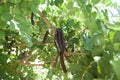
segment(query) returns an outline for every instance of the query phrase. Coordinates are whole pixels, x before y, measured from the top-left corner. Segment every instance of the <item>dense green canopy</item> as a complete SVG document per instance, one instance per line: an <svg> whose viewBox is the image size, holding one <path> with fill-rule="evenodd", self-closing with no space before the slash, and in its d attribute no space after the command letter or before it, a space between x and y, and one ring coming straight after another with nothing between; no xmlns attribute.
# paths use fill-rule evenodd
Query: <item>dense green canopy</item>
<svg viewBox="0 0 120 80"><path fill-rule="evenodd" d="M0 0L0 79L3 80L120 80L120 68L119 70L120 62L120 6L119 0ZM59 53L62 49L58 47L60 46L66 47L60 43L66 43L67 41L67 49L63 49L64 55L64 60L67 71L67 73L64 73L60 64L61 64L59 57ZM62 30L64 37L59 34L55 35L56 29L60 28ZM55 39L61 42L55 46ZM58 55L58 63L56 58ZM64 38L66 41L63 42Z"/></svg>

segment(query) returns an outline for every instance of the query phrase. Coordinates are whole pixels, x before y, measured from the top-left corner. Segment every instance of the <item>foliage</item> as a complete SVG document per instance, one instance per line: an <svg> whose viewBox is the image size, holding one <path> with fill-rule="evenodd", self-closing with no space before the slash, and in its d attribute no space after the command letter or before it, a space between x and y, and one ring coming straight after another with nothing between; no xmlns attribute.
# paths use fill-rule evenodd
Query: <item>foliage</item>
<svg viewBox="0 0 120 80"><path fill-rule="evenodd" d="M40 78L50 80L58 79L59 80L94 80L119 80L120 78L119 65L120 67L120 41L119 37L120 33L119 20L120 20L119 16L120 10L119 11L120 6L118 4L108 0L1 0L0 3L0 79L11 80L36 80ZM62 28L65 38L68 42L68 51L70 55L69 57L72 63L65 61L66 66L69 73L63 73L59 61L54 69L52 65L57 55L57 50L54 44L54 31L57 27ZM44 35L45 35L46 31L49 31L46 41L42 43ZM36 68L38 69L42 66L39 73L40 74L36 73ZM34 62L37 60L39 64L32 64L28 62ZM48 19L48 25L45 21L44 18ZM71 49L74 48L74 52L72 54ZM38 65L40 67L34 67ZM44 64L39 63L43 62ZM40 76L43 75L44 77Z"/></svg>

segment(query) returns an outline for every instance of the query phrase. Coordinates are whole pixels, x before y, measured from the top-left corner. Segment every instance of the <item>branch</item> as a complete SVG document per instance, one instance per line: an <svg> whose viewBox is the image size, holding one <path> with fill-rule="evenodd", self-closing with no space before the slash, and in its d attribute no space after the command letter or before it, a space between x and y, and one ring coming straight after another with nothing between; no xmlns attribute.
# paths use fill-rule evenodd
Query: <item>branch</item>
<svg viewBox="0 0 120 80"><path fill-rule="evenodd" d="M37 49L35 50L31 53L31 55L23 57L23 59L22 60L18 60L18 62L20 65L33 66L41 66L45 64L32 64L28 62L29 59L34 56L36 52L38 52L39 49ZM35 63L35 62L34 61L34 63Z"/></svg>
<svg viewBox="0 0 120 80"><path fill-rule="evenodd" d="M75 56L85 56L87 54L85 53L78 53L66 52L68 53L64 55L66 55L66 57Z"/></svg>
<svg viewBox="0 0 120 80"><path fill-rule="evenodd" d="M33 51L29 56L25 57L22 61L23 61L27 62L30 58L34 56L36 52L38 52L39 49L37 49Z"/></svg>
<svg viewBox="0 0 120 80"><path fill-rule="evenodd" d="M51 32L54 32L54 29L52 25L49 21L43 14L41 11L38 11L38 13L46 24L51 30Z"/></svg>
<svg viewBox="0 0 120 80"><path fill-rule="evenodd" d="M45 63L41 64L43 63L37 63L33 62L31 63L18 61L19 64L25 66L43 66L44 64Z"/></svg>
<svg viewBox="0 0 120 80"><path fill-rule="evenodd" d="M21 60L18 60L18 62L20 65L27 66L43 66L45 64L43 63L44 64L39 63L31 62L33 63L28 62L29 59L34 56L36 52L38 52L39 49L34 50L31 54L31 55L28 56Z"/></svg>

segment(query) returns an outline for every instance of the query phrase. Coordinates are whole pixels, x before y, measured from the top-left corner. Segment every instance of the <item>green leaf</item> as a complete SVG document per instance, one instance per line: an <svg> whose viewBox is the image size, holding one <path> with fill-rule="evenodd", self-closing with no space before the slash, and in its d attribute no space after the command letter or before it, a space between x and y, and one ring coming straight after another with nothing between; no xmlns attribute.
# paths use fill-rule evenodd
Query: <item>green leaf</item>
<svg viewBox="0 0 120 80"><path fill-rule="evenodd" d="M66 6L68 10L67 9L67 14L70 15L75 15L75 13L77 13L80 9L78 7L74 7L74 6L73 2L69 2L71 3L67 3L69 4Z"/></svg>
<svg viewBox="0 0 120 80"><path fill-rule="evenodd" d="M10 79L6 73L3 69L4 68L0 67L0 72L1 70L0 75L1 80L2 79L6 79L10 80Z"/></svg>
<svg viewBox="0 0 120 80"><path fill-rule="evenodd" d="M110 31L109 34L110 39L113 40L113 39L115 32L114 31Z"/></svg>
<svg viewBox="0 0 120 80"><path fill-rule="evenodd" d="M84 39L84 47L86 50L90 50L94 47L93 46L91 43L91 39L87 36L85 36Z"/></svg>
<svg viewBox="0 0 120 80"><path fill-rule="evenodd" d="M108 13L108 11L106 10L102 10L102 12L106 20L109 20Z"/></svg>
<svg viewBox="0 0 120 80"><path fill-rule="evenodd" d="M51 0L50 4L51 6L54 5L54 1L52 0Z"/></svg>
<svg viewBox="0 0 120 80"><path fill-rule="evenodd" d="M90 20L85 23L89 26L88 27L92 33L93 34L98 31L98 27L95 21L95 20L94 16L90 16L89 19Z"/></svg>
<svg viewBox="0 0 120 80"><path fill-rule="evenodd" d="M76 38L76 37L72 39L72 43L73 42L71 46L73 46L73 43L78 44L79 44L79 38Z"/></svg>
<svg viewBox="0 0 120 80"><path fill-rule="evenodd" d="M4 40L5 36L4 32L5 34L5 32L1 30L0 33L0 39Z"/></svg>
<svg viewBox="0 0 120 80"><path fill-rule="evenodd" d="M113 58L110 62L114 71L118 78L120 80L120 73L119 69L120 65L120 56L119 58L120 54L116 54L114 57L114 60Z"/></svg>
<svg viewBox="0 0 120 80"><path fill-rule="evenodd" d="M70 64L70 68L69 68L71 72L75 73L79 73L79 72L83 71L83 70L80 64Z"/></svg>
<svg viewBox="0 0 120 80"><path fill-rule="evenodd" d="M24 41L30 44L31 45L32 45L32 41L30 37L30 33L31 34L33 30L32 30L31 26L28 26L30 25L26 22L23 22L27 19L24 19L26 18L20 17L22 19L18 19L18 16L16 19L19 23L18 25L17 22L13 21L10 22L10 25L9 25L12 30L17 30L22 37L23 37ZM25 20L23 21L21 20Z"/></svg>
<svg viewBox="0 0 120 80"><path fill-rule="evenodd" d="M120 34L120 31L116 31L113 38L113 42L116 43L120 43L120 36L119 38Z"/></svg>
<svg viewBox="0 0 120 80"><path fill-rule="evenodd" d="M0 28L3 29L6 27L6 22L1 20L0 21Z"/></svg>
<svg viewBox="0 0 120 80"><path fill-rule="evenodd" d="M75 21L72 19L68 19L67 24L69 27L74 27L75 25Z"/></svg>
<svg viewBox="0 0 120 80"><path fill-rule="evenodd" d="M91 3L90 5L89 3L87 6L86 4L86 8L89 14L90 12L91 14L92 7Z"/></svg>
<svg viewBox="0 0 120 80"><path fill-rule="evenodd" d="M1 20L5 21L9 21L13 18L12 17L9 13L10 12L4 12L6 13L2 13L1 16Z"/></svg>
<svg viewBox="0 0 120 80"><path fill-rule="evenodd" d="M102 47L98 46L94 46L92 50L91 50L93 58L95 56L102 56L104 51L104 49Z"/></svg>
<svg viewBox="0 0 120 80"><path fill-rule="evenodd" d="M102 3L105 4L112 3L111 0L102 0Z"/></svg>
<svg viewBox="0 0 120 80"><path fill-rule="evenodd" d="M12 14L16 16L18 16L22 14L22 13L19 7L14 7L12 10Z"/></svg>
<svg viewBox="0 0 120 80"><path fill-rule="evenodd" d="M104 53L103 55L98 62L98 64L101 74L102 75L106 76L109 75L112 70L109 62L112 58L113 55L108 53Z"/></svg>
<svg viewBox="0 0 120 80"><path fill-rule="evenodd" d="M15 57L15 55L14 54L10 54L10 59L16 58Z"/></svg>
<svg viewBox="0 0 120 80"><path fill-rule="evenodd" d="M19 24L21 25L18 25L20 29L21 33L26 33L24 34L30 35L33 31L31 27L32 26L27 26L26 24L26 26Z"/></svg>
<svg viewBox="0 0 120 80"><path fill-rule="evenodd" d="M21 35L26 43L29 43L30 46L34 45L33 44L31 38L23 32Z"/></svg>
<svg viewBox="0 0 120 80"><path fill-rule="evenodd" d="M117 23L113 24L119 27L120 23L120 22L115 22Z"/></svg>
<svg viewBox="0 0 120 80"><path fill-rule="evenodd" d="M40 1L38 0L31 0L33 1L28 1L27 4L28 9L34 12L36 12L40 3Z"/></svg>
<svg viewBox="0 0 120 80"><path fill-rule="evenodd" d="M119 50L120 46L120 43L115 43L114 46L114 48L116 51Z"/></svg>
<svg viewBox="0 0 120 80"><path fill-rule="evenodd" d="M4 64L3 65L7 63L7 59L8 59L7 55L1 54L0 52L0 64Z"/></svg>
<svg viewBox="0 0 120 80"><path fill-rule="evenodd" d="M54 1L56 6L58 6L62 4L63 2L63 0L56 0Z"/></svg>
<svg viewBox="0 0 120 80"><path fill-rule="evenodd" d="M86 5L84 4L89 0L76 0L80 6L82 3L82 5Z"/></svg>
<svg viewBox="0 0 120 80"><path fill-rule="evenodd" d="M92 51L91 49L92 55L93 56L99 56L103 55L104 51L105 42L104 37L103 35L97 35L93 37L91 41L92 44L94 45Z"/></svg>
<svg viewBox="0 0 120 80"><path fill-rule="evenodd" d="M9 2L15 4L17 4L21 2L21 0L6 0Z"/></svg>
<svg viewBox="0 0 120 80"><path fill-rule="evenodd" d="M9 12L9 6L7 5L0 4L1 5L0 8L0 15L2 13L3 14L7 12Z"/></svg>
<svg viewBox="0 0 120 80"><path fill-rule="evenodd" d="M17 15L15 18L16 21L20 24L25 26L29 24L28 23L25 17L26 16L21 15Z"/></svg>
<svg viewBox="0 0 120 80"><path fill-rule="evenodd" d="M70 9L72 8L73 10L73 2L69 2L66 6L69 10Z"/></svg>
<svg viewBox="0 0 120 80"><path fill-rule="evenodd" d="M92 2L94 5L99 3L101 0L92 0Z"/></svg>
<svg viewBox="0 0 120 80"><path fill-rule="evenodd" d="M94 44L95 46L99 46L103 47L105 44L105 40L103 35L101 34L96 34L92 39L91 41L93 45Z"/></svg>
<svg viewBox="0 0 120 80"><path fill-rule="evenodd" d="M94 18L95 19L96 19L97 13L96 12L92 12L91 14Z"/></svg>
<svg viewBox="0 0 120 80"><path fill-rule="evenodd" d="M93 80L93 75L92 74L88 72L88 74L87 72L84 76L84 80Z"/></svg>
<svg viewBox="0 0 120 80"><path fill-rule="evenodd" d="M17 16L16 18L15 16L15 20L20 24L17 25L20 30L20 33L24 33L28 35L29 35L33 32L32 27L31 25L30 27L30 23L24 18L26 17L21 16ZM14 24L14 26L15 26L15 25Z"/></svg>
<svg viewBox="0 0 120 80"><path fill-rule="evenodd" d="M19 6L21 7L19 8L22 12L22 15L29 15L27 14L32 12L31 11L28 7L28 3L29 2L26 1L22 2ZM19 16L20 16L20 15L19 14Z"/></svg>
<svg viewBox="0 0 120 80"><path fill-rule="evenodd" d="M74 37L75 33L75 30L70 30L72 31L68 32L68 37L70 38Z"/></svg>

